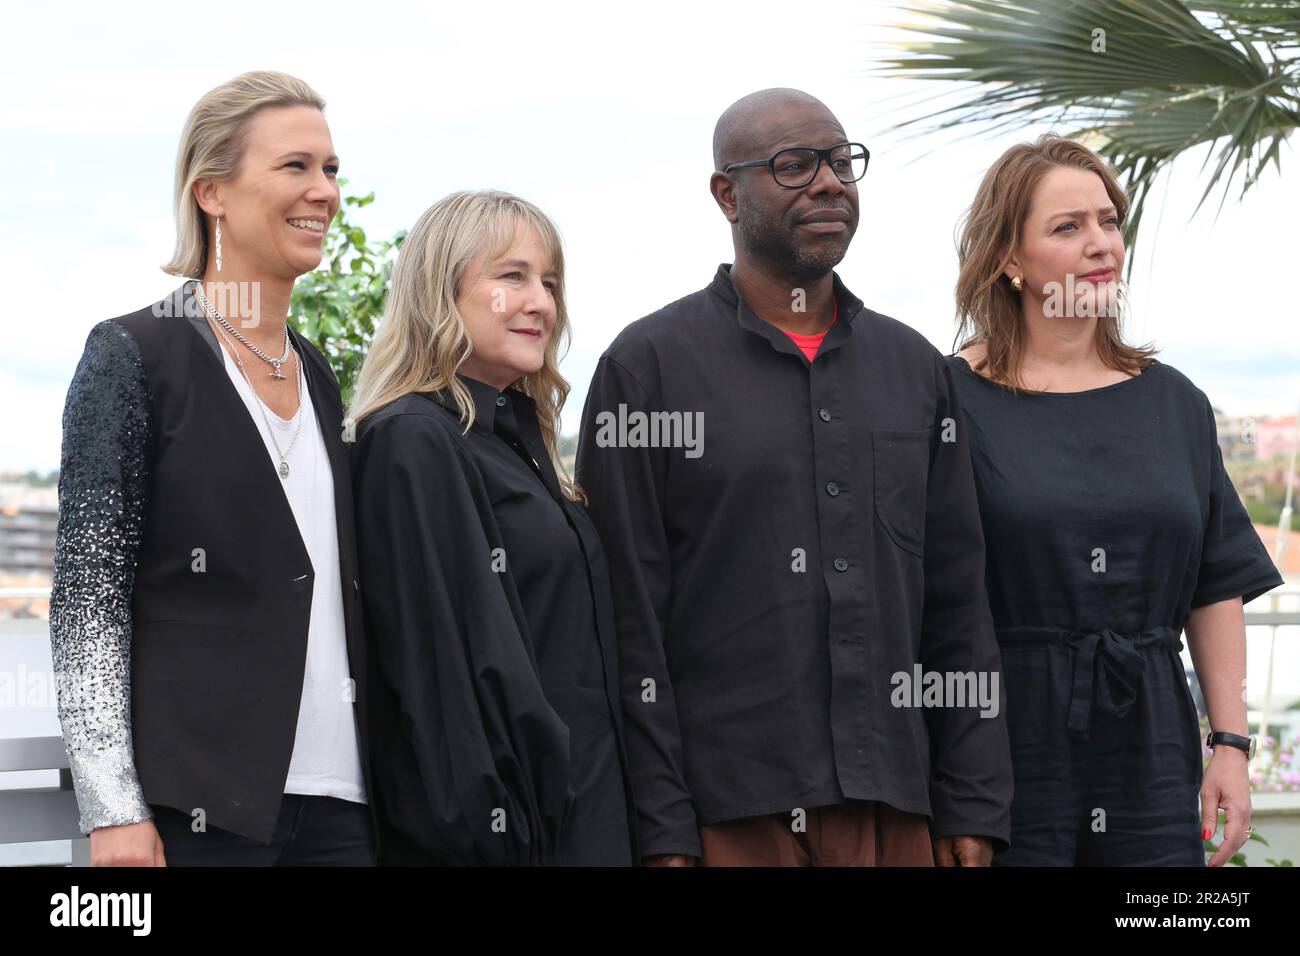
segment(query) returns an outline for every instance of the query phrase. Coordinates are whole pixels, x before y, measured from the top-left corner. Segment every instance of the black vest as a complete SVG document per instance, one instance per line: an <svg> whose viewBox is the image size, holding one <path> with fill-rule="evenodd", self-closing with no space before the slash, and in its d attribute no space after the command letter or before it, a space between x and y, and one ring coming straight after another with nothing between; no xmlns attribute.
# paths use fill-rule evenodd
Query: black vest
<svg viewBox="0 0 1300 956"><path fill-rule="evenodd" d="M135 765L146 800L190 813L201 807L209 824L266 844L272 839L291 759L303 687L314 571L279 476L257 427L213 348L188 317L196 308L189 281L164 301L117 320L137 342L151 398L151 485L132 598L133 631L131 716ZM337 382L324 356L290 328L332 470L347 644L360 756L373 821L373 795L366 728L366 673L349 463L342 439L342 408Z"/></svg>

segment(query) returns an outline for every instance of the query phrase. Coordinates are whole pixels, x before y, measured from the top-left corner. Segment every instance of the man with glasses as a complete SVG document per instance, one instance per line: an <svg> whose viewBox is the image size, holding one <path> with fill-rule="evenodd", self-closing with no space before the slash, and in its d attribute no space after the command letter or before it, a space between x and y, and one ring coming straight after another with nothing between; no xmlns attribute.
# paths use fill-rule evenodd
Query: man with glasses
<svg viewBox="0 0 1300 956"><path fill-rule="evenodd" d="M867 309L834 274L859 224L858 189L870 157L819 100L797 90L775 89L747 95L724 112L715 129L712 194L732 228L735 264L720 266L709 286L627 326L599 361L584 412L577 471L612 564L624 713L643 858L655 865L985 865L1008 836L1012 779L996 645L984 587L983 541L967 445L948 367L937 350L907 326ZM680 440L679 422L695 424L689 448Z"/></svg>

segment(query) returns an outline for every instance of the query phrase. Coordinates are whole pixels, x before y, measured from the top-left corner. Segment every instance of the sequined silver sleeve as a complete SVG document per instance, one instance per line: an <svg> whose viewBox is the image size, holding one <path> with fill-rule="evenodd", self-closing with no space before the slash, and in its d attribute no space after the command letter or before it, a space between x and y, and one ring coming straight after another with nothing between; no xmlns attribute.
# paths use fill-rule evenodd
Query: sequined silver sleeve
<svg viewBox="0 0 1300 956"><path fill-rule="evenodd" d="M58 516L50 613L52 662L58 690L58 711L80 814L80 828L84 834L98 827L128 824L152 818L135 770L130 719L131 597L148 496L150 457L150 397L137 345L124 328L109 319L93 327L69 389L64 409Z"/></svg>

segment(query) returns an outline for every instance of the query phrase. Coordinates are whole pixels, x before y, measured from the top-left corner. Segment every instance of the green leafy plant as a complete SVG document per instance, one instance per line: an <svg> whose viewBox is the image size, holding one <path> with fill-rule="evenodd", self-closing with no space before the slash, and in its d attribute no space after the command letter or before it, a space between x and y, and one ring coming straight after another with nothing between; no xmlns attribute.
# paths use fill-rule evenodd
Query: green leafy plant
<svg viewBox="0 0 1300 956"><path fill-rule="evenodd" d="M1245 854L1239 851L1227 862L1231 865L1244 867L1248 866ZM1219 849L1219 845L1209 840L1204 840L1204 848L1208 858ZM1270 845L1258 832L1251 832L1247 839L1248 842L1253 841L1261 843L1265 846ZM1292 865L1290 860L1279 861L1269 858L1266 862L1271 866L1279 866L1288 867ZM1220 820L1220 827L1224 827L1224 822Z"/></svg>
<svg viewBox="0 0 1300 956"><path fill-rule="evenodd" d="M349 213L373 203L374 192L364 196L346 195L326 235L321 268L300 278L293 289L289 318L293 327L316 346L327 357L340 383L345 408L350 403L356 376L373 337L376 320L381 317L396 252L407 235L404 229L390 239L372 243L362 228L349 220ZM349 181L340 178L340 187L345 187Z"/></svg>

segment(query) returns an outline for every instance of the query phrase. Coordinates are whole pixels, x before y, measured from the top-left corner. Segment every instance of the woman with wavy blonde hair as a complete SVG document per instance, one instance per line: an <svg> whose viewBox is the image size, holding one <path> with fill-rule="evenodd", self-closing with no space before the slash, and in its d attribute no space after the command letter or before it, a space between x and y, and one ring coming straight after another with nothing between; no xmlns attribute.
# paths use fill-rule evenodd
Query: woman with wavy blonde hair
<svg viewBox="0 0 1300 956"><path fill-rule="evenodd" d="M958 313L962 350L950 359L968 433L986 543L986 580L1003 662L1015 784L1010 849L994 858L995 865L1205 865L1202 842L1216 833L1220 808L1225 814L1224 838L1210 865L1227 862L1248 836L1251 810L1247 760L1254 742L1246 736L1244 603L1281 583L1223 467L1211 402L1183 374L1154 358L1155 348L1128 346L1122 336L1125 195L1109 166L1082 144L1051 135L1011 148L989 169L969 210L959 244ZM1198 722L1179 653L1184 630L1209 711L1213 757L1203 774Z"/></svg>
<svg viewBox="0 0 1300 956"><path fill-rule="evenodd" d="M568 385L558 372L558 350L568 331L559 231L536 206L504 192L456 192L429 208L406 237L395 268L385 313L361 372L350 417L356 430L353 459L363 599L372 655L375 768L382 862L481 865L630 865L635 858L617 689L616 648L607 564L596 532L556 453L555 434Z"/></svg>

